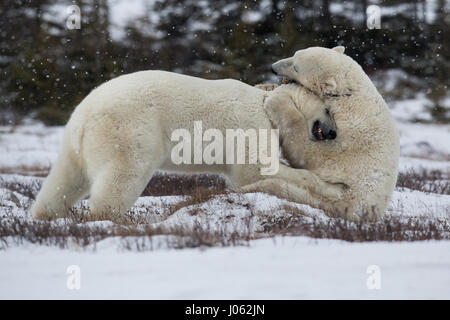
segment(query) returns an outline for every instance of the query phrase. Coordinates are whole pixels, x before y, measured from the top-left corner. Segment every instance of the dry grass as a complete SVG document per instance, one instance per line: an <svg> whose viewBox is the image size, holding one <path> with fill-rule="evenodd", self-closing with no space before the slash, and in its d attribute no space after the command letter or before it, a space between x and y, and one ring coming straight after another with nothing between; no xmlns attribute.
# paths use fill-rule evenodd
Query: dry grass
<svg viewBox="0 0 450 320"><path fill-rule="evenodd" d="M47 176L50 171L50 165L45 167L39 166L21 166L9 168L0 168L0 173L3 174L19 174L28 176L45 177Z"/></svg>
<svg viewBox="0 0 450 320"><path fill-rule="evenodd" d="M409 241L450 239L450 218L394 216L387 215L381 221L375 222L362 221L357 223L335 218L318 218L310 217L297 206L288 204L262 212L256 212L252 205L226 192L224 180L216 177L212 180L208 180L210 176L197 176L190 180L186 176L177 179L173 176L165 177L160 174L147 188L144 194L153 194L176 187L168 194L179 194L190 195L184 200L173 204L163 203L158 206L137 205L127 215L127 225L121 225L110 223L87 222L88 208L85 202L71 211L68 218L55 221L37 221L21 216L15 216L14 208L7 205L0 207L0 249L15 244L31 243L68 248L74 246L82 248L95 248L99 241L107 239L118 241L119 247L125 250L153 250L161 247L178 249L186 248L243 245L249 245L249 241L253 239L283 235L305 236L313 238L321 238L338 239L353 242L380 241ZM239 206L250 212L249 219L239 218L233 230L228 230L223 226L196 223L193 227L156 227L152 222L162 221L178 210L188 208L188 212L193 216L201 214L203 210L215 211L208 207L210 201L216 198L223 202L223 208ZM398 186L426 192L449 194L448 176L442 172L430 171L401 173L398 180ZM41 184L38 179L28 180L8 180L0 179L0 186L29 199L34 199ZM260 232L252 231L251 225L255 220L259 222ZM26 213L28 206L19 201L13 202ZM236 219L230 212L229 219ZM149 221L149 217L156 217L154 221ZM216 181L222 181L215 186Z"/></svg>
<svg viewBox="0 0 450 320"><path fill-rule="evenodd" d="M24 196L34 200L37 194L41 187L42 183L42 181L35 179L31 182L27 182L21 181L17 179L12 180L8 180L2 179L0 176L0 188L4 188L18 193Z"/></svg>
<svg viewBox="0 0 450 320"><path fill-rule="evenodd" d="M322 238L343 240L351 242L394 241L412 241L435 240L450 240L450 223L449 219L445 219L422 217L394 216L386 216L377 222L369 222L365 221L357 222L352 222L342 219L326 219L326 220L314 218L310 219L299 218L298 214L279 219L264 224L264 229L270 236L279 235L304 236L323 239Z"/></svg>
<svg viewBox="0 0 450 320"><path fill-rule="evenodd" d="M399 173L397 183L397 187L402 187L420 191L430 193L444 194L449 195L450 193L450 179L449 174L441 171L435 170L427 170L423 169L419 171L415 170L411 170L405 173Z"/></svg>
<svg viewBox="0 0 450 320"><path fill-rule="evenodd" d="M4 249L13 244L18 245L29 243L65 248L74 247L95 249L98 242L108 238L117 239L119 247L123 249L140 251L157 249L161 247L178 249L202 247L248 245L250 238L250 230L246 233L223 229L218 231L210 226L197 224L191 229L179 227L170 228L154 227L150 225L120 225L109 223L105 225L89 223L80 223L70 218L57 221L43 221L29 220L9 215L0 221L0 249Z"/></svg>

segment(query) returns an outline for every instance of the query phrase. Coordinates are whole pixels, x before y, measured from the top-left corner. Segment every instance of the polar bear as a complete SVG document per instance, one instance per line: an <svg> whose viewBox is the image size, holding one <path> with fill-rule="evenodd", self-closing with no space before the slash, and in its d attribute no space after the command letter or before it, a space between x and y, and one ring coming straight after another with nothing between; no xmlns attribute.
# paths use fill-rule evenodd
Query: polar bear
<svg viewBox="0 0 450 320"><path fill-rule="evenodd" d="M297 139L285 139L282 146L288 160L294 167L308 169L325 181L332 183L340 182L348 186L341 199L321 202L321 208L332 214L354 220L364 218L374 220L380 218L386 210L396 184L399 158L399 136L396 124L385 102L361 67L352 59L344 53L344 47L339 46L332 49L317 47L313 47L297 51L293 57L281 60L272 65L273 72L296 83L274 89L277 94L272 96L273 102L268 100L266 106L271 113L280 131L280 136L287 136L286 130ZM296 85L304 86L322 99L332 115L337 127L337 139L321 143L311 143L301 119L293 110L295 105L287 103L294 96L301 102L303 98L297 96L305 92L294 89ZM287 120L292 124L286 125ZM291 144L297 145L294 149Z"/></svg>
<svg viewBox="0 0 450 320"><path fill-rule="evenodd" d="M265 102L278 93L264 91L235 80L208 80L162 71L141 71L116 78L105 83L92 91L76 108L66 126L61 153L41 189L31 210L33 217L39 219L51 219L65 216L69 208L80 198L90 192L90 220L110 219L120 222L126 212L135 202L156 170L179 171L186 173L201 172L223 173L229 178L233 189L245 191L265 191L264 184L268 186L267 192L299 202L318 206L326 199L339 199L345 190L341 183L329 183L308 170L291 168L280 163L275 175L260 175L263 164L174 164L172 157L174 143L171 138L174 131L183 128L194 134L194 121L201 120L204 129L211 128L223 133L228 129L272 129L272 123L265 110ZM310 108L304 116L309 138L319 143L335 138L335 125L330 115L326 113L322 101L312 94L305 94L305 100ZM297 86L297 90L302 91L306 89Z"/></svg>

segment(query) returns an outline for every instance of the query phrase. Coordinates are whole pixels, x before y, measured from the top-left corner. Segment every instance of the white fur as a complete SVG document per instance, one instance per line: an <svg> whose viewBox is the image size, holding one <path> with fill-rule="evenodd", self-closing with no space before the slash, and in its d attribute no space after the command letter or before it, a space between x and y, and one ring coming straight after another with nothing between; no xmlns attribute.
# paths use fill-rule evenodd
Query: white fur
<svg viewBox="0 0 450 320"><path fill-rule="evenodd" d="M332 49L313 47L303 50L297 51L292 58L284 59L274 64L273 68L278 74L295 80L319 96L330 109L337 126L337 139L318 143L310 141L304 124L299 120L296 125L281 125L280 129L289 128L291 136L296 139L286 139L282 146L289 161L295 166L310 170L329 183L338 182L344 183L349 187L339 201L322 201L321 207L331 213L350 219L359 219L362 215L374 220L382 216L386 209L396 184L399 155L399 134L394 120L385 102L363 70L357 63L345 54L343 46ZM304 104L303 91L295 90L292 85L276 89L278 98L283 92L296 102L298 108L310 110L310 106ZM287 103L276 103L268 106L274 109L272 113L283 119L288 118L292 121L301 117L292 115Z"/></svg>
<svg viewBox="0 0 450 320"><path fill-rule="evenodd" d="M121 219L123 215L135 202L156 170L191 172L211 172L222 173L228 176L234 189L245 191L263 191L286 197L299 202L319 206L323 198L337 199L342 196L342 186L326 183L308 170L291 168L281 165L276 176L262 176L259 172L261 165L173 165L170 156L174 143L169 140L174 129L186 128L193 132L193 121L202 120L204 129L215 128L225 133L225 129L272 129L272 124L264 109L264 101L277 93L264 91L235 80L208 80L160 71L144 71L122 76L105 83L93 91L78 105L67 124L61 153L44 184L32 208L33 217L40 219L49 219L67 215L67 209L90 191L91 219ZM315 103L307 121L313 121L315 113L322 117L322 104Z"/></svg>

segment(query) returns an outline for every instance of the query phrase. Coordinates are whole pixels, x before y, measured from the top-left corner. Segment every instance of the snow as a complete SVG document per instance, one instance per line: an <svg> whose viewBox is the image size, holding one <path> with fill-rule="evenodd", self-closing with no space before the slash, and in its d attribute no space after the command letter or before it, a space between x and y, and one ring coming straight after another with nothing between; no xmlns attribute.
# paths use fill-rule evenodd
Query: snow
<svg viewBox="0 0 450 320"><path fill-rule="evenodd" d="M381 18L389 16L394 16L411 10L411 7L415 5L414 3L404 4L396 4L388 6L382 3L382 1L376 1L371 3L379 6L381 10ZM355 18L354 11L354 3L343 2L341 3L330 3L330 12L334 15L340 15L344 16L348 18ZM425 14L427 23L433 23L436 17L436 10L437 0L426 0L424 4L425 6ZM364 18L360 15L357 15L356 18L360 19Z"/></svg>
<svg viewBox="0 0 450 320"><path fill-rule="evenodd" d="M443 161L447 162L447 168L449 168L448 162L450 159L450 145L448 142L448 137L450 137L450 125L430 124L403 122L398 121L399 131L400 129L401 149L401 154L403 157L428 159L429 160Z"/></svg>
<svg viewBox="0 0 450 320"><path fill-rule="evenodd" d="M43 168L47 168L56 161L60 145L62 144L63 127L47 127L40 123L33 122L20 126L0 126L0 133L1 137L0 148L0 167L4 170L24 167L33 168L31 167Z"/></svg>
<svg viewBox="0 0 450 320"><path fill-rule="evenodd" d="M409 121L410 119L425 120L432 120L431 115L423 106L429 103L424 94L421 94L413 99L408 99L395 102L395 106L392 111L397 120L405 121Z"/></svg>
<svg viewBox="0 0 450 320"><path fill-rule="evenodd" d="M141 252L123 249L121 238L108 238L82 249L73 243L66 249L29 243L17 244L11 241L5 250L0 250L0 298L80 299L85 298L224 299L416 299L450 299L450 241L380 242L349 243L344 241L290 236L251 240L247 246L218 247L174 250L167 245L167 236L157 236L152 239L156 250ZM302 212L302 219L328 219L321 210L258 193L215 196L203 203L183 207L172 214L167 213L168 208L186 199L180 196L141 197L134 206L133 214L144 219L149 226L169 229L182 227L187 230L199 225L209 232L226 232L248 233L255 239L264 236L264 225L269 217L274 219L287 217L284 208L288 206ZM0 223L6 224L12 216L26 221L31 220L29 212L22 207L31 200L19 192L7 189L5 185L17 180L30 184L43 179L31 176L44 173L57 158L63 135L63 127L47 127L32 120L17 126L0 126ZM450 170L450 126L432 123L425 107L429 102L424 95L417 94L417 98L389 103L400 130L401 152L399 171L405 173L412 169L440 170L448 177ZM396 187L387 213L393 216L425 217L448 220L450 216L450 195L429 193ZM81 269L81 290L69 290L66 285L69 276L66 272L69 265L78 265ZM381 290L367 289L367 268L373 264L380 268ZM113 222L91 222L87 224L104 228L113 226ZM82 200L81 205L86 206L88 201ZM64 223L61 218L54 223Z"/></svg>
<svg viewBox="0 0 450 320"><path fill-rule="evenodd" d="M257 11L252 11L248 10L250 11L245 11L242 15L242 20L243 22L251 24L252 23L256 23L260 21L264 16L261 12Z"/></svg>
<svg viewBox="0 0 450 320"><path fill-rule="evenodd" d="M448 218L450 215L450 195L445 195L430 193L426 193L415 190L411 190L406 188L397 188L394 193L387 211L395 215L420 216L437 217Z"/></svg>
<svg viewBox="0 0 450 320"><path fill-rule="evenodd" d="M450 299L450 241L402 243L349 243L333 240L313 240L302 237L285 237L252 241L249 247L212 248L204 251L195 249L153 251L149 253L117 252L110 247L100 252L80 252L42 247L17 248L0 253L0 298L51 299L337 299ZM66 284L69 278L66 269L72 265L80 266L80 290L69 290ZM380 271L380 289L368 289L367 282L370 276L367 272L367 267L377 265Z"/></svg>
<svg viewBox="0 0 450 320"><path fill-rule="evenodd" d="M438 170L449 173L450 166L449 161L442 161L419 158L401 156L399 162L399 172L407 172L411 170L419 170L423 169L430 170Z"/></svg>

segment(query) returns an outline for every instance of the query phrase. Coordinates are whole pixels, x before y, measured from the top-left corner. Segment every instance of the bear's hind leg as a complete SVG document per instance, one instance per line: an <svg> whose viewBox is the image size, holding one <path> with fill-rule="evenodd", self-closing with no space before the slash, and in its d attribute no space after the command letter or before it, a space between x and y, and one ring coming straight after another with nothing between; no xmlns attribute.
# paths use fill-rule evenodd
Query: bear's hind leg
<svg viewBox="0 0 450 320"><path fill-rule="evenodd" d="M131 207L142 193L151 177L154 171L152 168L142 168L137 169L133 164L128 163L122 166L113 165L109 165L96 175L91 189L90 202L90 220L109 220L120 223L125 223L125 214ZM130 170L130 166L135 168Z"/></svg>
<svg viewBox="0 0 450 320"><path fill-rule="evenodd" d="M35 202L31 207L31 211L33 218L43 220L54 219L67 216L68 210L72 207L74 203L86 194L89 188L89 183L80 165L78 156L68 148L62 152L57 161L51 170L49 175L44 182Z"/></svg>

